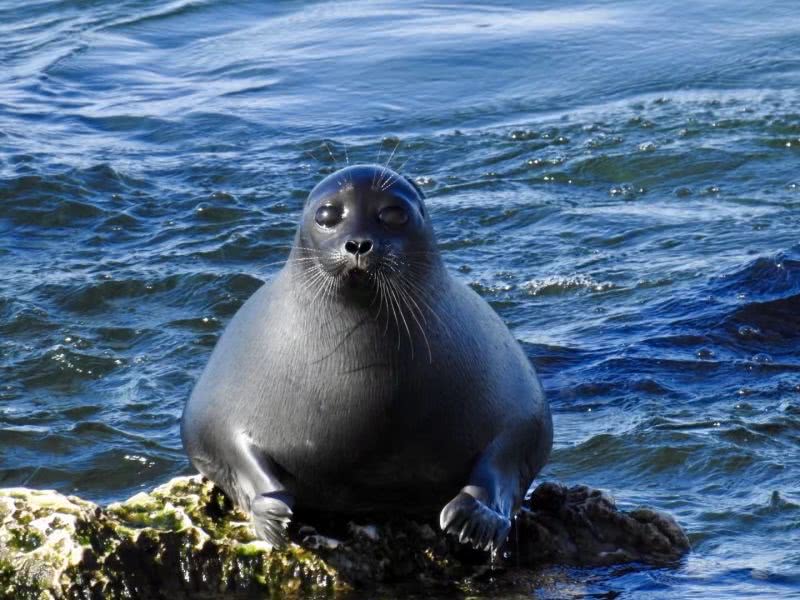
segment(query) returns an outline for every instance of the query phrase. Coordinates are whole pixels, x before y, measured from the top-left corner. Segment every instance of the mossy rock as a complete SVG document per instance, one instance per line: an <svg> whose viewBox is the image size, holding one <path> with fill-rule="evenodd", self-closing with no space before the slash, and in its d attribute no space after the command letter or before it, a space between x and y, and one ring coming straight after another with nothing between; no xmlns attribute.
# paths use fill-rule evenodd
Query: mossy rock
<svg viewBox="0 0 800 600"><path fill-rule="evenodd" d="M308 549L293 544L280 551L270 551L265 544L255 538L245 515L226 506L226 499L214 486L198 477L175 479L147 494L138 494L125 502L113 504L104 509L76 497L22 488L0 490L0 597L21 599L70 598L175 598L245 593L268 597L285 597L291 595L333 595L348 588L333 569Z"/></svg>
<svg viewBox="0 0 800 600"><path fill-rule="evenodd" d="M246 515L234 507L220 489L197 476L176 478L154 490L104 508L76 497L22 488L0 489L0 598L30 599L181 598L242 596L267 598L344 596L354 589L413 584L429 590L475 592L487 572L501 572L503 559L464 548L440 533L434 524L392 518L375 524L327 520L294 523L289 531L292 542L285 549L273 550L255 537ZM666 564L677 559L689 549L686 537L671 517L645 508L621 513L607 494L580 486L572 488L547 483L538 487L512 529L514 562L530 568L552 563L596 565L632 561ZM538 575L527 573L527 586Z"/></svg>

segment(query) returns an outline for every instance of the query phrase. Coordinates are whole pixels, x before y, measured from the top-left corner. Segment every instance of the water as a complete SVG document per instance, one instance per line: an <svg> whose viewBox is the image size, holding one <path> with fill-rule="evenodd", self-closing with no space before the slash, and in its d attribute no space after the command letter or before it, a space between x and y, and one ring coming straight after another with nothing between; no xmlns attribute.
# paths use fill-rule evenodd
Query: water
<svg viewBox="0 0 800 600"><path fill-rule="evenodd" d="M541 597L800 597L800 326L800 20L795 2L562 2L450 3L318 2L126 1L0 2L0 430L0 485L52 487L105 503L190 471L177 434L181 408L219 333L240 304L280 266L307 190L338 165L389 158L424 187L447 264L500 312L539 370L555 413L556 449L543 477L610 489L624 508L643 503L672 512L689 531L695 551L676 569L565 570L552 586L529 593Z"/></svg>

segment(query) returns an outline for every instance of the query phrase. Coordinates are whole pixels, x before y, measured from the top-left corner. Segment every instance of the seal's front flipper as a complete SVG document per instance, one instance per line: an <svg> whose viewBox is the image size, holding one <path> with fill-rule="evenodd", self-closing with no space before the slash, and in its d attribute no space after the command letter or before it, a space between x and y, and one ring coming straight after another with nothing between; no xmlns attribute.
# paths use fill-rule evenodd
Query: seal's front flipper
<svg viewBox="0 0 800 600"><path fill-rule="evenodd" d="M252 442L246 434L242 433L237 437L235 463L232 470L235 474L235 485L239 506L249 509L257 536L274 547L281 547L287 544L286 530L292 517L293 498L278 478L274 462Z"/></svg>
<svg viewBox="0 0 800 600"><path fill-rule="evenodd" d="M500 432L479 457L473 468L467 485L445 506L440 515L440 524L443 530L458 537L461 542L470 544L477 548L498 550L505 541L511 526L511 518L518 510L525 492L546 459L552 439L551 429L542 429L537 419L518 421Z"/></svg>
<svg viewBox="0 0 800 600"><path fill-rule="evenodd" d="M442 509L440 516L440 527L447 533L457 536L461 543L468 543L477 549L488 550L498 550L505 540L511 527L511 522L509 518L492 509L475 496L487 496L486 492L473 486L467 486L452 500Z"/></svg>
<svg viewBox="0 0 800 600"><path fill-rule="evenodd" d="M497 551L505 541L511 526L511 517L517 508L524 492L520 484L520 456L515 452L509 452L512 440L508 432L503 432L484 451L473 468L468 484L444 507L440 514L440 525L443 531L457 537L461 543L469 544L478 549Z"/></svg>
<svg viewBox="0 0 800 600"><path fill-rule="evenodd" d="M287 544L286 530L293 515L292 508L293 501L290 495L284 492L274 492L262 494L253 499L250 505L254 528L258 537L267 542L274 548L280 548Z"/></svg>

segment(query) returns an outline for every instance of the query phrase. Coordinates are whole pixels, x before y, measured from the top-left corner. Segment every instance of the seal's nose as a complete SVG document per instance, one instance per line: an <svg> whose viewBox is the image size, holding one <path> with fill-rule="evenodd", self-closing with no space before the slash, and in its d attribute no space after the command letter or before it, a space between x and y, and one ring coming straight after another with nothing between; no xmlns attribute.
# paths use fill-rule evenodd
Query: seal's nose
<svg viewBox="0 0 800 600"><path fill-rule="evenodd" d="M370 240L365 240L350 240L345 243L344 247L347 252L355 256L363 256L369 254L373 248L373 242Z"/></svg>

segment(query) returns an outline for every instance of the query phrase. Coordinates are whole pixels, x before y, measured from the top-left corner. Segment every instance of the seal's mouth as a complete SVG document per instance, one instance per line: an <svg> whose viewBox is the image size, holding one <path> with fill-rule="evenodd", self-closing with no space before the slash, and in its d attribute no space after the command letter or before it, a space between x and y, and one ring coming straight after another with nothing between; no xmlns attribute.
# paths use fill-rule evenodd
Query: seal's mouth
<svg viewBox="0 0 800 600"><path fill-rule="evenodd" d="M372 278L368 271L359 267L354 267L349 269L345 275L345 281L349 287L358 288L372 287Z"/></svg>

